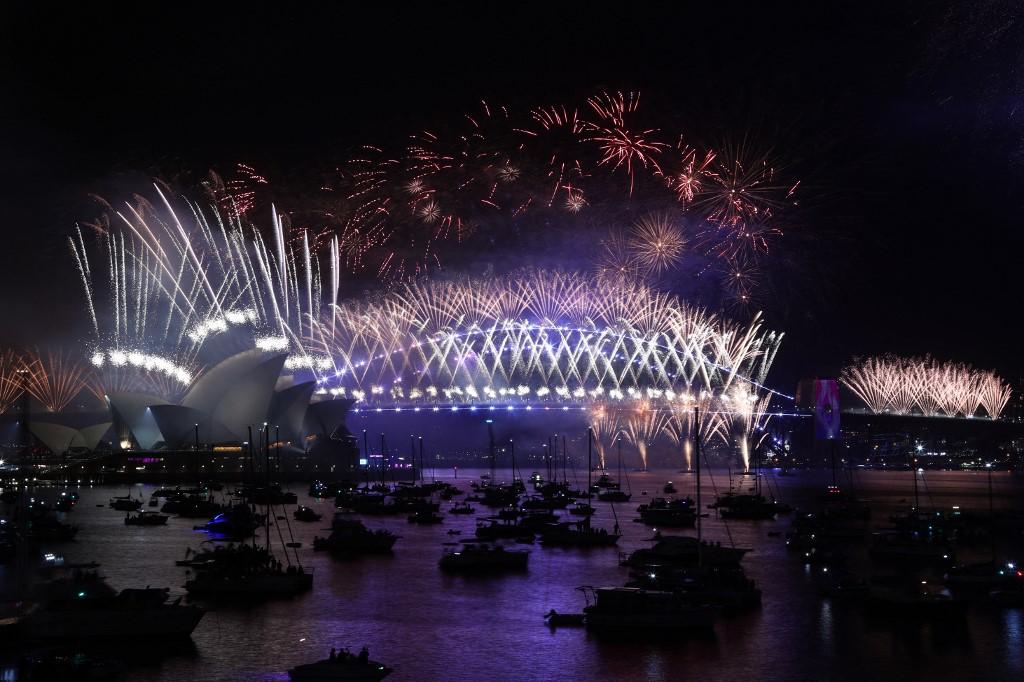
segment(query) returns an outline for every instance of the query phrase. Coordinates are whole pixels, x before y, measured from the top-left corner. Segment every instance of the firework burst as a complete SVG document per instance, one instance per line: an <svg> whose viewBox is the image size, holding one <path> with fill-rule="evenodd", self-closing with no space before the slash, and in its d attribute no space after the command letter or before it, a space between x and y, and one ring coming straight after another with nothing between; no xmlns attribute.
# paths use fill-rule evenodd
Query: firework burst
<svg viewBox="0 0 1024 682"><path fill-rule="evenodd" d="M628 240L629 251L633 259L648 273L657 275L669 270L680 262L685 251L686 238L666 214L655 214L644 217L634 225Z"/></svg>
<svg viewBox="0 0 1024 682"><path fill-rule="evenodd" d="M24 390L31 394L48 412L61 412L87 386L88 374L88 364L81 358L70 352L62 351L41 351L37 349L25 353L21 360L21 366L18 371L22 374Z"/></svg>

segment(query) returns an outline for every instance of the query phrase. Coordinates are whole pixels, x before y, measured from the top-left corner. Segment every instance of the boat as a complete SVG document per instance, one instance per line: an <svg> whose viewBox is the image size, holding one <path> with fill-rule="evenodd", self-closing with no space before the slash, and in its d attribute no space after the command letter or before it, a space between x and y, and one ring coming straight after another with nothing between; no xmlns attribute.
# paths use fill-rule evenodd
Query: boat
<svg viewBox="0 0 1024 682"><path fill-rule="evenodd" d="M124 521L126 525L155 526L153 525L166 525L169 516L161 514L157 512L140 511L133 516L129 513L127 513Z"/></svg>
<svg viewBox="0 0 1024 682"><path fill-rule="evenodd" d="M56 518L44 512L38 512L31 515L28 524L27 537L34 541L50 541L65 542L73 540L79 530L77 526L63 523Z"/></svg>
<svg viewBox="0 0 1024 682"><path fill-rule="evenodd" d="M865 580L851 575L840 577L833 582L827 585L821 590L822 596L835 599L853 598L860 599L866 595L870 587L869 583Z"/></svg>
<svg viewBox="0 0 1024 682"><path fill-rule="evenodd" d="M630 580L625 586L654 590L681 592L691 596L694 600L713 605L730 612L737 612L758 607L761 603L761 591L753 580L748 578L740 567L712 567L701 566L679 567L649 565L634 569L630 573Z"/></svg>
<svg viewBox="0 0 1024 682"><path fill-rule="evenodd" d="M28 637L38 639L102 639L119 640L154 638L162 640L178 637L188 637L203 617L205 611L197 606L180 604L180 598L168 604L169 588L125 589L117 592L93 572L75 571L72 577L55 580L38 585L31 598L32 605L21 620L24 632Z"/></svg>
<svg viewBox="0 0 1024 682"><path fill-rule="evenodd" d="M948 569L944 577L946 585L953 589L978 589L995 590L1004 589L1017 585L1024 585L1024 573L1014 562L1003 562L990 561L980 563L955 565Z"/></svg>
<svg viewBox="0 0 1024 682"><path fill-rule="evenodd" d="M718 497L715 502L711 504L709 508L717 509L722 518L729 519L764 520L771 519L785 510L774 500L770 500L759 494L749 494L729 492Z"/></svg>
<svg viewBox="0 0 1024 682"><path fill-rule="evenodd" d="M167 514L174 514L186 518L209 518L218 514L224 510L225 506L198 495L173 494L164 504L161 508L161 512Z"/></svg>
<svg viewBox="0 0 1024 682"><path fill-rule="evenodd" d="M308 492L308 496L316 498L334 498L343 493L352 490L356 485L350 481L326 481L316 480L311 483Z"/></svg>
<svg viewBox="0 0 1024 682"><path fill-rule="evenodd" d="M567 508L570 502L570 497L560 494L548 497L530 497L523 501L521 505L522 509L527 510L548 510L563 509Z"/></svg>
<svg viewBox="0 0 1024 682"><path fill-rule="evenodd" d="M313 543L314 551L328 551L335 555L346 556L354 556L366 554L385 554L390 553L398 537L387 530L368 530L360 520L347 518L347 515L335 515L332 525L332 533L326 538L315 537Z"/></svg>
<svg viewBox="0 0 1024 682"><path fill-rule="evenodd" d="M553 524L541 531L540 538L541 544L546 546L567 547L607 547L614 546L621 536L617 533L610 533L605 529L591 527L588 518L576 523L563 523Z"/></svg>
<svg viewBox="0 0 1024 682"><path fill-rule="evenodd" d="M674 485L673 482L669 481L663 487L663 494L676 494L678 491Z"/></svg>
<svg viewBox="0 0 1024 682"><path fill-rule="evenodd" d="M202 598L229 600L270 597L289 597L312 589L313 575L300 566L291 566L286 569L283 568L241 572L219 571L214 567L205 569L190 580L186 581L185 588L191 595Z"/></svg>
<svg viewBox="0 0 1024 682"><path fill-rule="evenodd" d="M595 510L591 504L587 502L578 502L569 509L569 513L574 516L590 516L594 514Z"/></svg>
<svg viewBox="0 0 1024 682"><path fill-rule="evenodd" d="M638 505L637 510L640 515L640 521L647 525L666 527L693 527L696 522L697 512L694 501L690 498L669 500L659 497L646 504Z"/></svg>
<svg viewBox="0 0 1024 682"><path fill-rule="evenodd" d="M478 520L475 530L475 536L482 540L513 539L528 536L532 538L536 531L525 527L519 522L518 515L511 518L491 517Z"/></svg>
<svg viewBox="0 0 1024 682"><path fill-rule="evenodd" d="M544 622L550 627L573 627L585 625L585 614L581 613L558 613L555 609L551 609L548 613L544 615Z"/></svg>
<svg viewBox="0 0 1024 682"><path fill-rule="evenodd" d="M654 545L650 548L638 549L621 560L622 565L636 567L650 565L686 566L701 564L707 566L738 566L749 549L725 547L718 543L699 541L695 538L687 536L661 536L659 532L653 539Z"/></svg>
<svg viewBox="0 0 1024 682"><path fill-rule="evenodd" d="M312 589L313 576L300 565L283 566L267 548L242 544L223 548L207 553L204 562L191 564L196 572L192 578L186 581L185 588L193 596L218 600L247 599L269 597L287 597Z"/></svg>
<svg viewBox="0 0 1024 682"><path fill-rule="evenodd" d="M867 591L865 602L870 609L883 610L888 614L905 617L954 618L961 617L966 613L967 600L955 597L945 590L931 586L924 580L916 584L904 586L872 586Z"/></svg>
<svg viewBox="0 0 1024 682"><path fill-rule="evenodd" d="M293 519L300 521L313 522L321 520L322 515L309 507L300 505L293 513Z"/></svg>
<svg viewBox="0 0 1024 682"><path fill-rule="evenodd" d="M629 631L642 630L672 631L693 630L708 630L712 628L716 611L713 606L693 602L684 593L626 587L587 588L594 599L584 609L585 624L588 629Z"/></svg>
<svg viewBox="0 0 1024 682"><path fill-rule="evenodd" d="M205 524L192 528L196 530L201 530L206 532L233 538L242 538L252 536L256 528L260 527L266 520L264 516L256 513L246 504L237 504L229 507L222 512L218 514Z"/></svg>
<svg viewBox="0 0 1024 682"><path fill-rule="evenodd" d="M871 559L881 561L935 563L953 563L953 550L943 543L934 541L927 536L916 533L898 532L880 532L872 534L873 539L869 552Z"/></svg>
<svg viewBox="0 0 1024 682"><path fill-rule="evenodd" d="M296 666L288 671L289 677L292 682L339 682L351 680L380 680L388 676L393 670L384 664L368 659L368 653L365 648L357 656L346 652L336 655L333 649L329 658L312 663Z"/></svg>
<svg viewBox="0 0 1024 682"><path fill-rule="evenodd" d="M440 560L440 568L447 572L470 573L486 573L506 571L525 570L528 564L529 550L505 550L501 545L491 545L484 543L467 543L459 550L446 553Z"/></svg>
<svg viewBox="0 0 1024 682"><path fill-rule="evenodd" d="M444 517L436 513L423 511L418 511L408 516L406 520L410 523L414 523L420 525L431 525L443 523Z"/></svg>
<svg viewBox="0 0 1024 682"><path fill-rule="evenodd" d="M1024 588L1018 586L1014 588L995 590L989 592L989 598L994 605L1005 608L1024 608Z"/></svg>
<svg viewBox="0 0 1024 682"><path fill-rule="evenodd" d="M119 511L137 511L142 507L143 503L141 499L136 499L129 496L112 497L109 502L109 506L113 509Z"/></svg>
<svg viewBox="0 0 1024 682"><path fill-rule="evenodd" d="M456 502L449 510L449 514L463 515L467 515L475 513L475 508L471 506L466 502Z"/></svg>
<svg viewBox="0 0 1024 682"><path fill-rule="evenodd" d="M280 485L276 484L259 486L245 486L237 492L236 490L236 495L247 502L258 505L279 505L296 504L298 499L295 493L287 491L283 491Z"/></svg>
<svg viewBox="0 0 1024 682"><path fill-rule="evenodd" d="M73 511L74 508L77 502L77 494L73 497L67 493L63 491L56 502L54 507L56 511L67 513Z"/></svg>

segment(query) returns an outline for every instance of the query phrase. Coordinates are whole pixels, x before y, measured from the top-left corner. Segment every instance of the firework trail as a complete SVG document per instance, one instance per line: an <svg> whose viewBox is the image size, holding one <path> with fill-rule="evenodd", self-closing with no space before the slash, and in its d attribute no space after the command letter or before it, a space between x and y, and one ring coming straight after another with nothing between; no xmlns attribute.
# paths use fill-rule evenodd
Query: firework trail
<svg viewBox="0 0 1024 682"><path fill-rule="evenodd" d="M350 397L368 406L402 404L553 403L599 405L591 417L602 447L637 404L648 404L659 427L676 403L692 406L692 396L708 394L712 403L733 386L745 386L751 392L768 393L762 384L781 341L781 335L762 331L759 317L748 328L686 306L675 298L629 282L594 282L578 273L527 269L506 278L418 281L370 299L347 301L319 320L315 334L302 343L312 353L334 361L321 383L321 393Z"/></svg>
<svg viewBox="0 0 1024 682"><path fill-rule="evenodd" d="M594 404L589 411L589 425L593 429L595 445L598 451L599 468L606 469L606 447L611 447L620 432L619 410L603 401Z"/></svg>
<svg viewBox="0 0 1024 682"><path fill-rule="evenodd" d="M999 418L1012 393L1010 386L993 372L986 372L961 363L941 362L926 356L922 358L901 358L894 355L856 360L841 371L841 380L873 413L920 414L925 416L974 417L980 406L991 420Z"/></svg>
<svg viewBox="0 0 1024 682"><path fill-rule="evenodd" d="M641 466L643 470L647 470L648 464L648 447L659 437L663 434L671 416L658 409L654 409L649 403L640 403L625 420L623 431L629 441L637 450L641 460Z"/></svg>
<svg viewBox="0 0 1024 682"><path fill-rule="evenodd" d="M35 348L21 357L20 367L17 371L22 375L22 387L30 394L49 412L60 412L87 386L88 366L85 361L71 352L59 351L41 351Z"/></svg>
<svg viewBox="0 0 1024 682"><path fill-rule="evenodd" d="M167 397L181 391L192 380L202 352L213 338L231 329L244 329L258 348L263 337L285 338L285 346L306 359L302 363L318 368L324 365L304 353L300 340L314 331L325 299L321 278L322 269L305 232L293 239L280 216L273 211L269 239L255 229L247 229L233 213L225 213L186 202L176 208L158 186L159 206L143 201L116 211L107 232L97 235L98 248L92 257L80 232L71 242L96 336L90 355L97 370L93 383L96 392L133 388ZM336 304L340 277L340 246L333 240L328 269L331 275L326 298ZM91 261L104 262L105 268L92 267Z"/></svg>
<svg viewBox="0 0 1024 682"><path fill-rule="evenodd" d="M14 404L24 392L24 378L25 360L21 353L12 349L0 350L0 414L2 414Z"/></svg>

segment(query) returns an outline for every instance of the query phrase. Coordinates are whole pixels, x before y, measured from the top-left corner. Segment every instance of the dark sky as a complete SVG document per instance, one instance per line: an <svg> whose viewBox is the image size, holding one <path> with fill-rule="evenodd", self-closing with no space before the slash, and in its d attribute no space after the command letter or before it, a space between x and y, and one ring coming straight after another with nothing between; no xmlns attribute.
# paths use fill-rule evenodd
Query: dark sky
<svg viewBox="0 0 1024 682"><path fill-rule="evenodd" d="M9 3L0 22L0 145L2 341L22 343L80 337L85 322L65 238L75 221L95 214L88 196L138 189L149 176L177 167L197 174L243 161L281 173L328 162L358 143L390 139L459 115L481 98L526 106L569 100L603 87L639 89L658 109L716 134L750 133L770 140L805 181L800 265L785 290L787 303L770 323L790 333L776 367L779 387L788 390L797 376L833 374L850 355L883 352L926 353L999 369L1015 382L1023 368L1019 351L1021 213L1024 158L1020 119L1024 114L1024 25L1013 2L981 1L962 9L959 3L826 3L783 10L724 4L626 3L601 11L586 4L432 4L418 11L375 3L372 14L341 2L331 10L268 10L251 3L232 6L178 3L116 9Z"/></svg>

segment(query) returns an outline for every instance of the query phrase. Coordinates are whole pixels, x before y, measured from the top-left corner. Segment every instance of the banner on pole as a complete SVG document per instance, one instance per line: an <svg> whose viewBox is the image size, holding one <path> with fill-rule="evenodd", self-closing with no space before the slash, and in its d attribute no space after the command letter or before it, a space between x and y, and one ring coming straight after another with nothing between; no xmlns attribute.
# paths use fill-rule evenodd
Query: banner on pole
<svg viewBox="0 0 1024 682"><path fill-rule="evenodd" d="M817 440L832 440L838 438L840 431L839 391L837 381L833 379L820 379L814 381L814 396L815 434Z"/></svg>

